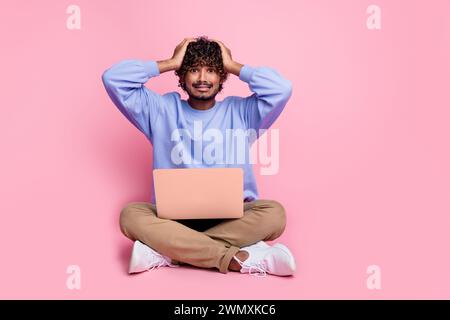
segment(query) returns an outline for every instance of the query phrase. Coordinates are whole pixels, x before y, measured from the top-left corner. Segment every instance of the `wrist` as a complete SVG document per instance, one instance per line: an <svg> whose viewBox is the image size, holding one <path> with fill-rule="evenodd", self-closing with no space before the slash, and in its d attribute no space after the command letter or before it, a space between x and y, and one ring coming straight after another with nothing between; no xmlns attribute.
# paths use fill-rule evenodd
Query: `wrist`
<svg viewBox="0 0 450 320"><path fill-rule="evenodd" d="M170 59L166 59L166 60L157 61L158 67L160 71L160 73L163 73L169 71L176 70L177 68L177 66L174 60Z"/></svg>
<svg viewBox="0 0 450 320"><path fill-rule="evenodd" d="M239 77L240 71L243 66L243 65L237 62L233 61L232 62L228 64L227 69L228 72L233 74Z"/></svg>

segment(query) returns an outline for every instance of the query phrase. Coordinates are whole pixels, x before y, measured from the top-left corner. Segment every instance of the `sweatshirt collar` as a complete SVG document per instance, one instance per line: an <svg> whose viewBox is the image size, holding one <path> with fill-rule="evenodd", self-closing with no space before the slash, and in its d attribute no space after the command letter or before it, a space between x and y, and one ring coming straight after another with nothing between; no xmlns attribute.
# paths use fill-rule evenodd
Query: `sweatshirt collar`
<svg viewBox="0 0 450 320"><path fill-rule="evenodd" d="M188 101L186 100L182 100L182 102L185 108L184 109L188 112L197 115L208 115L213 112L217 108L220 103L221 102L216 100L216 102L213 107L210 108L206 110L200 110L196 109L189 105Z"/></svg>

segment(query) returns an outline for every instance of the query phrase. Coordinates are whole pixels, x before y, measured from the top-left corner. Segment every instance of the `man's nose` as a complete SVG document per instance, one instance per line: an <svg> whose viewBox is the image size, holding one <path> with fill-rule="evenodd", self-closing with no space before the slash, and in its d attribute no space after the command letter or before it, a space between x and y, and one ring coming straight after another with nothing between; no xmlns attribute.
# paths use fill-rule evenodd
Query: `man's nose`
<svg viewBox="0 0 450 320"><path fill-rule="evenodd" d="M206 80L206 76L207 76L206 70L200 70L199 75L200 78L199 79L200 81L204 81Z"/></svg>

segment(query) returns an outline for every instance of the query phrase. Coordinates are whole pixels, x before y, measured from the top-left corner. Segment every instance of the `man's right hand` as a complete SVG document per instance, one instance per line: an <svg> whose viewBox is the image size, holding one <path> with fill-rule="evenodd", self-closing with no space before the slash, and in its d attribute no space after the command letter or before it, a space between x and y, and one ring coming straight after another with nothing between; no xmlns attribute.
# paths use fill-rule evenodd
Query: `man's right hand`
<svg viewBox="0 0 450 320"><path fill-rule="evenodd" d="M186 38L179 44L178 44L174 51L173 57L171 59L175 68L175 70L177 70L181 67L182 63L187 47L189 43L195 41L195 38Z"/></svg>
<svg viewBox="0 0 450 320"><path fill-rule="evenodd" d="M177 45L174 51L172 58L165 60L161 61L157 61L158 66L161 74L162 73L168 71L177 70L181 67L187 47L187 45L191 42L196 41L195 38L185 38L182 42Z"/></svg>

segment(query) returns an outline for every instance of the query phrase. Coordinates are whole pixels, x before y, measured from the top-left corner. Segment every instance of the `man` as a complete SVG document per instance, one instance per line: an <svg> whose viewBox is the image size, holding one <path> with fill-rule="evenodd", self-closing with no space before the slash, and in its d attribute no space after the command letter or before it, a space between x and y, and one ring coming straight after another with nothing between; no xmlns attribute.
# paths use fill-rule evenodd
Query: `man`
<svg viewBox="0 0 450 320"><path fill-rule="evenodd" d="M190 147L183 148L184 157L173 159L180 141L174 141L174 131L184 129L192 138L195 125L200 123L202 130L215 129L223 133L227 130L266 129L275 121L291 96L292 84L271 68L263 67L256 68L238 63L232 59L231 52L222 42L201 37L184 39L175 49L172 58L159 61L123 60L104 72L102 79L109 96L118 108L153 144L153 168L165 168L230 166L234 163L207 163L196 155ZM122 210L120 218L121 231L134 242L129 272L134 273L165 266L173 267L183 263L203 268L216 268L224 274L229 270L258 275L272 274L282 276L292 275L295 270L295 260L289 249L280 243L271 246L264 242L278 238L284 231L286 220L284 207L277 201L259 199L252 167L248 160L238 165L244 172L244 215L241 219L189 221L161 219L157 217L154 187L152 203L138 202L130 203ZM179 92L171 92L161 95L143 86L149 79L172 70L179 78L179 85L189 96L188 100L181 100ZM245 98L233 96L227 97L222 101L216 101L215 97L222 89L229 72L248 84L253 94ZM253 139L247 139L244 149L247 155ZM231 161L229 155L225 155L226 161Z"/></svg>

